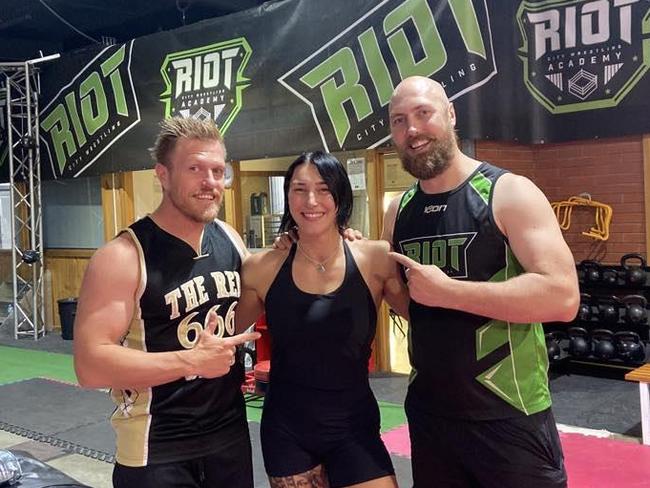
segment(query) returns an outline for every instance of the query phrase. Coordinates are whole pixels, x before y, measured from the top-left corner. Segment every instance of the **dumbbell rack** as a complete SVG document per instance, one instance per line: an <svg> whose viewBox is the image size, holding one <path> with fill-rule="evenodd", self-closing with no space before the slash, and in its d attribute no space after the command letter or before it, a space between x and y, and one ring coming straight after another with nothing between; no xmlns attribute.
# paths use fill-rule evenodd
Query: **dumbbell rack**
<svg viewBox="0 0 650 488"><path fill-rule="evenodd" d="M626 275L627 267L620 265L599 264L600 279L594 281L592 272L595 267L591 264L585 267L578 263L577 268L581 294L588 294L591 298L589 304L590 318L577 316L572 323L544 323L545 334L554 333L564 337L559 340L560 350L560 358L551 362L551 370L558 372L568 372L604 376L623 377L625 373L638 367L648 361L650 354L648 343L650 339L649 335L650 313L647 306L642 308L647 318L639 323L630 323L627 314L627 308L622 304L618 306L618 319L603 320L602 305L610 301L611 296L621 298L631 295L639 295L648 300L650 296L650 266L635 266L644 272L644 279L636 283L627 282ZM588 334L586 339L592 348L591 335L597 329L606 329L613 332L632 331L638 335L646 351L645 357L641 360L624 360L616 356L606 359L596 357L592 349L586 355L579 357L570 354L568 332L573 326L585 329ZM604 281L603 275L610 279Z"/></svg>

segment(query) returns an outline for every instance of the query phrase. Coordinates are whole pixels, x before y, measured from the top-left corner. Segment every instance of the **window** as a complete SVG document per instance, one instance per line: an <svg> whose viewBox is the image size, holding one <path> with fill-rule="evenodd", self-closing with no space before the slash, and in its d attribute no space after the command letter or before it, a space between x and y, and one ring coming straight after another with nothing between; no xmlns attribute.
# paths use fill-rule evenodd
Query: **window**
<svg viewBox="0 0 650 488"><path fill-rule="evenodd" d="M85 248L94 249L100 247L104 243L103 228L103 220L100 177L93 177L46 181L42 182L43 239L45 248Z"/></svg>

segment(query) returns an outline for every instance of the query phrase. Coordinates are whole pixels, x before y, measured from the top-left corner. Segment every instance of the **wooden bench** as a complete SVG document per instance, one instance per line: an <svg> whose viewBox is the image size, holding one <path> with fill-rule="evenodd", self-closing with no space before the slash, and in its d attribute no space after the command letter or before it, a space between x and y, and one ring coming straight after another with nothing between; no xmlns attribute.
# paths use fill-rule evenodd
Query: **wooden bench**
<svg viewBox="0 0 650 488"><path fill-rule="evenodd" d="M650 392L648 386L650 382L650 364L645 364L631 371L625 375L625 379L629 381L635 381L639 382L639 386L641 413L642 435L642 442L646 445L650 445Z"/></svg>

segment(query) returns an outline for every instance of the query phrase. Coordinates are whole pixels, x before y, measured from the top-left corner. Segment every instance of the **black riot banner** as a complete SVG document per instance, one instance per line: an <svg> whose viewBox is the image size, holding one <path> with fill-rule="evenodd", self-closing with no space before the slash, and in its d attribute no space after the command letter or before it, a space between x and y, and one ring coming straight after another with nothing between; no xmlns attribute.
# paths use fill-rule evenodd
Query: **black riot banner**
<svg viewBox="0 0 650 488"><path fill-rule="evenodd" d="M453 100L462 93L476 89L497 73L492 49L487 6L484 2L452 1L435 16L429 3L421 1L385 2L374 8L334 39L325 44L282 76L279 81L310 107L324 146L333 150L340 150L346 147L373 147L387 140L388 104L393 88L393 76L397 74L400 79L413 75L430 76L445 82L449 98ZM463 53L452 61L448 53ZM346 110L346 104L352 105L353 110Z"/></svg>
<svg viewBox="0 0 650 488"><path fill-rule="evenodd" d="M112 146L134 126L140 121L138 106L130 70L133 42L126 45L108 48L102 51L95 57L66 85L57 94L39 113L42 138L46 154L49 158L52 173L58 177L75 177L81 174L101 157L103 153Z"/></svg>
<svg viewBox="0 0 650 488"><path fill-rule="evenodd" d="M65 178L152 167L148 152L162 117L177 116L215 119L225 136L229 159L243 159L291 155L307 150L324 149L331 151L372 148L390 143L388 105L393 88L403 79L416 74L440 81L455 104L459 136L470 139L497 139L533 143L650 133L648 68L650 64L650 0L330 0L278 0L247 11L140 38L121 45L77 51L43 67L40 124L43 178ZM0 140L0 159L7 149Z"/></svg>

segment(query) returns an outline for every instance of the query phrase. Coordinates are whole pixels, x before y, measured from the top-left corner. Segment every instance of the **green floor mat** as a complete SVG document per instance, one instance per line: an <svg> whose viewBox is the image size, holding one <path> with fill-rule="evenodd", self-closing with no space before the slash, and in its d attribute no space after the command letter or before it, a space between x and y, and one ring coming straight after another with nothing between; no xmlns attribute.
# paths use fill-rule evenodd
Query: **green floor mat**
<svg viewBox="0 0 650 488"><path fill-rule="evenodd" d="M73 368L73 359L71 355L38 351L12 347L0 346L0 384L5 384L27 379L36 378L40 377L72 383L78 383Z"/></svg>
<svg viewBox="0 0 650 488"><path fill-rule="evenodd" d="M258 422L258 424L261 420L262 411L263 403L263 397L259 397L250 395L245 395L246 401L247 417L249 421Z"/></svg>
<svg viewBox="0 0 650 488"><path fill-rule="evenodd" d="M403 424L407 424L407 421L403 405L380 401L379 403L381 418L381 432L383 433Z"/></svg>

